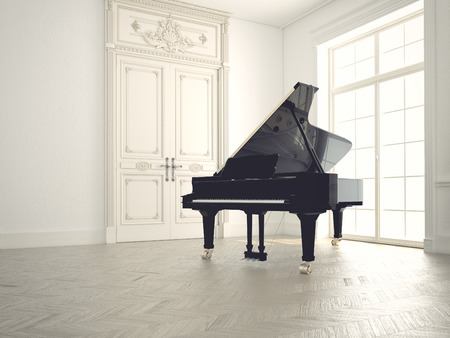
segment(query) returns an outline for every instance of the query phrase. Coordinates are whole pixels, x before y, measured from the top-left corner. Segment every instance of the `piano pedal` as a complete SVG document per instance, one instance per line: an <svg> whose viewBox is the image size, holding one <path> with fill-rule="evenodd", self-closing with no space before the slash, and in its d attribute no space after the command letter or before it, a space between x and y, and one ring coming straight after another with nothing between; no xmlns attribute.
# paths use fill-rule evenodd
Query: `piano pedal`
<svg viewBox="0 0 450 338"><path fill-rule="evenodd" d="M244 254L244 258L246 259L250 259L250 260L254 259L258 261L266 261L267 259L267 255L269 254L262 252L252 252L246 251Z"/></svg>
<svg viewBox="0 0 450 338"><path fill-rule="evenodd" d="M332 246L339 246L340 242L341 242L342 238L333 238L331 242Z"/></svg>
<svg viewBox="0 0 450 338"><path fill-rule="evenodd" d="M306 262L306 261L299 265L299 271L303 274L311 274L312 270L312 267L311 262Z"/></svg>
<svg viewBox="0 0 450 338"><path fill-rule="evenodd" d="M208 260L211 259L213 251L213 249L204 249L203 253L201 255L202 259Z"/></svg>

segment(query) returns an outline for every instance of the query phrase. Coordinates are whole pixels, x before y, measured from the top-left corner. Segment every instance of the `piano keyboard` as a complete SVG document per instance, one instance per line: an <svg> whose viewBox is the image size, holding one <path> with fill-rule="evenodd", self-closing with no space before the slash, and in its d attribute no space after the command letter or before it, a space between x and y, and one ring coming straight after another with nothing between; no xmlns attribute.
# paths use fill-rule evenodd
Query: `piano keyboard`
<svg viewBox="0 0 450 338"><path fill-rule="evenodd" d="M233 203L252 204L284 204L286 200L282 199L231 199L195 199L191 202L196 203Z"/></svg>

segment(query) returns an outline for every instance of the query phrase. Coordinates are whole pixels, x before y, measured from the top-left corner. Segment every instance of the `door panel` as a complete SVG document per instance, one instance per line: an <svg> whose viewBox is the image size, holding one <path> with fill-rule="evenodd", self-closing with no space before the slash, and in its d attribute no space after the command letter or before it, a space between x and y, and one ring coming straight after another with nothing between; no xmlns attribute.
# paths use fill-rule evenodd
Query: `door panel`
<svg viewBox="0 0 450 338"><path fill-rule="evenodd" d="M156 67L152 65L143 65L139 63L133 63L128 60L121 62L121 86L120 88L122 101L121 108L122 113L121 118L122 153L124 158L162 158L162 141L163 137L162 116L162 77L163 71L161 67Z"/></svg>
<svg viewBox="0 0 450 338"><path fill-rule="evenodd" d="M123 208L122 223L125 224L161 223L165 220L163 218L162 203L163 175L123 175L122 185L123 189Z"/></svg>
<svg viewBox="0 0 450 338"><path fill-rule="evenodd" d="M217 103L213 95L216 90L216 70L208 71L196 68L189 68L185 66L176 69L175 73L176 87L176 125L177 129L176 150L176 160L192 160L213 161L215 157L213 137L213 132L217 129L215 116L217 115Z"/></svg>

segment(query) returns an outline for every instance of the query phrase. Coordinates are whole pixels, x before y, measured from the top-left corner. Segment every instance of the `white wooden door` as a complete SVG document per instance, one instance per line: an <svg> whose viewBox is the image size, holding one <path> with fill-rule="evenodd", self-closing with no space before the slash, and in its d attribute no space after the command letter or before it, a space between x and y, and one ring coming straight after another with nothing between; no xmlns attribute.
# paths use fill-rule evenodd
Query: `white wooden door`
<svg viewBox="0 0 450 338"><path fill-rule="evenodd" d="M201 218L198 212L182 208L180 196L191 192L192 188L191 181L193 176L212 175L217 166L217 70L172 63L131 56L118 55L116 64L118 77L116 123L117 166L116 177L117 242L156 240L183 238L194 238L203 236Z"/></svg>

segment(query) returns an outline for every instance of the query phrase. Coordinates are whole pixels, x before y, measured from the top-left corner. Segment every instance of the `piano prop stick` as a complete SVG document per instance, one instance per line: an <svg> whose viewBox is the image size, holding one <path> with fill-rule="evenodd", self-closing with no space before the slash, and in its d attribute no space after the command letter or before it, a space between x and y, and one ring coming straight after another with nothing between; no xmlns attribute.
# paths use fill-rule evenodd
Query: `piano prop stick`
<svg viewBox="0 0 450 338"><path fill-rule="evenodd" d="M212 177L194 177L192 180L193 192L182 197L183 207L199 211L203 217L204 247L202 258L210 260L214 246L214 236L215 216L221 210L241 210L247 214L247 243L244 257L263 261L267 260L264 243L264 216L267 211L286 211L297 215L300 221L302 245L302 262L299 267L300 273L311 274L311 264L315 259L314 253L316 221L320 214L332 209L334 224L334 237L332 244L337 245L342 237L342 223L343 211L347 206L362 205L362 181L357 179L348 179L338 178L338 173L328 173L348 152L353 145L346 139L311 125L307 119L314 95L318 88L298 82L280 103L218 170ZM252 215L259 215L259 242L258 251L253 251L252 236Z"/></svg>

